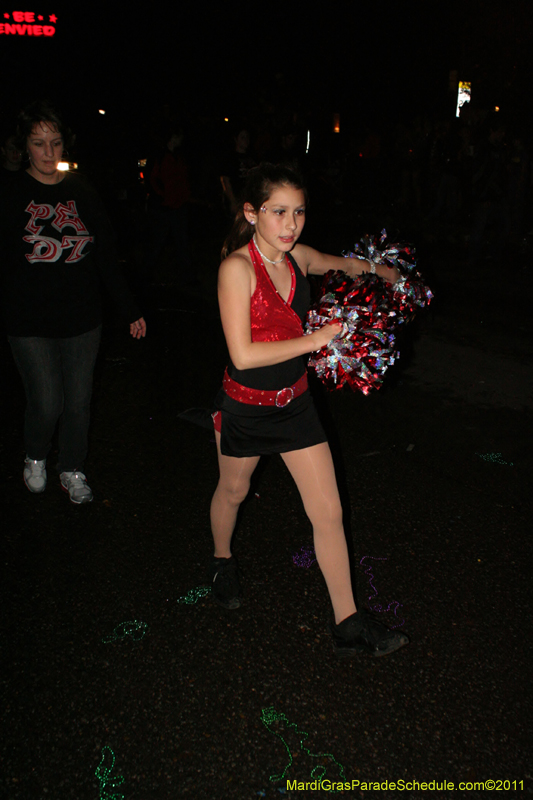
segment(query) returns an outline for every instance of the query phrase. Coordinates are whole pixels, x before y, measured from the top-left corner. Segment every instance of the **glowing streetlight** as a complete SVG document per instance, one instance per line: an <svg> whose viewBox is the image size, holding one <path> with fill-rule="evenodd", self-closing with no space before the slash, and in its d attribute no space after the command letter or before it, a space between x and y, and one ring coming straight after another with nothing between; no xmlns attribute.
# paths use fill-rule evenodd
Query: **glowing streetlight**
<svg viewBox="0 0 533 800"><path fill-rule="evenodd" d="M470 103L471 99L471 82L459 81L458 86L457 102L456 111L456 117L460 116L461 109L465 103Z"/></svg>

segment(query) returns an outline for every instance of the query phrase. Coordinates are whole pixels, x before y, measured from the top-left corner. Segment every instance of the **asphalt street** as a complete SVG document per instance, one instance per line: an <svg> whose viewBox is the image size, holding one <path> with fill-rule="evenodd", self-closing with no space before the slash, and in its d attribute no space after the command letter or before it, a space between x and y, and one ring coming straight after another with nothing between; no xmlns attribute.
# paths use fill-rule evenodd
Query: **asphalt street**
<svg viewBox="0 0 533 800"><path fill-rule="evenodd" d="M388 658L336 660L327 630L330 608L324 582L312 555L312 533L291 478L279 458L264 459L241 515L234 547L242 568L245 596L241 610L225 611L211 602L205 570L212 549L207 514L218 474L213 433L178 418L188 408L209 406L220 384L226 356L215 297L217 243L209 243L196 254L202 292L187 293L171 281L152 289L146 341L132 341L116 322L106 327L95 378L90 454L86 469L95 500L90 506L72 506L52 469L45 494L32 496L22 483L24 394L6 342L1 345L0 483L2 494L2 759L1 796L13 800L126 798L134 800L330 797L326 790L299 792L297 784L317 779L354 783L344 797L485 797L480 787L460 791L459 782L511 781L501 787L521 796L531 795L531 534L532 416L531 276L526 259L469 270L447 247L432 242L422 250L435 302L404 334L401 357L380 391L368 396L315 390L330 434L344 503L358 597L388 624L406 631L412 643ZM442 788L422 791L413 782L438 782ZM403 779L406 789L374 787Z"/></svg>

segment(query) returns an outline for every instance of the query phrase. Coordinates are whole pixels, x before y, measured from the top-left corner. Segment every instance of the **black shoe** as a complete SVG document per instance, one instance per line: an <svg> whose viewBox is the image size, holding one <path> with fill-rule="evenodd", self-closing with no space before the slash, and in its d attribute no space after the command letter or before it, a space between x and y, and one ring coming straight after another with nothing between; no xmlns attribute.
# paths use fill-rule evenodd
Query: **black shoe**
<svg viewBox="0 0 533 800"><path fill-rule="evenodd" d="M241 603L241 588L236 560L232 557L228 559L218 558L214 558L209 568L209 577L212 583L212 595L215 602L219 605L227 609L236 609L240 607Z"/></svg>
<svg viewBox="0 0 533 800"><path fill-rule="evenodd" d="M387 655L409 643L409 638L405 633L390 630L362 608L358 613L353 614L337 625L331 624L330 629L333 636L333 643L335 652L338 657L350 657L359 653L365 652L376 657Z"/></svg>

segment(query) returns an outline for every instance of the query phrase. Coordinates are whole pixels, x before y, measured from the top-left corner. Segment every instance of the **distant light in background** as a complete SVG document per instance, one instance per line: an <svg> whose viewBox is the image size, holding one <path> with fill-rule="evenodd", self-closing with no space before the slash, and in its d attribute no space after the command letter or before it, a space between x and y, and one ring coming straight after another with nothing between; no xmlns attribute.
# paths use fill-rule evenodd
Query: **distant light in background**
<svg viewBox="0 0 533 800"><path fill-rule="evenodd" d="M340 114L336 113L333 116L333 132L338 133L340 132Z"/></svg>
<svg viewBox="0 0 533 800"><path fill-rule="evenodd" d="M499 106L495 106L494 109L495 112L499 112L500 111L500 107Z"/></svg>
<svg viewBox="0 0 533 800"><path fill-rule="evenodd" d="M458 86L457 100L456 113L456 117L460 116L461 109L465 103L470 103L471 99L471 82L459 81Z"/></svg>
<svg viewBox="0 0 533 800"><path fill-rule="evenodd" d="M310 145L310 130L308 130L307 132L306 151L306 155L309 151Z"/></svg>
<svg viewBox="0 0 533 800"><path fill-rule="evenodd" d="M98 112L101 115L105 115L106 113L107 112L103 109L99 109Z"/></svg>
<svg viewBox="0 0 533 800"><path fill-rule="evenodd" d="M60 171L68 171L77 170L78 168L78 164L74 162L64 162L60 161L58 164L57 169Z"/></svg>
<svg viewBox="0 0 533 800"><path fill-rule="evenodd" d="M225 122L229 122L229 118L225 117L224 120Z"/></svg>

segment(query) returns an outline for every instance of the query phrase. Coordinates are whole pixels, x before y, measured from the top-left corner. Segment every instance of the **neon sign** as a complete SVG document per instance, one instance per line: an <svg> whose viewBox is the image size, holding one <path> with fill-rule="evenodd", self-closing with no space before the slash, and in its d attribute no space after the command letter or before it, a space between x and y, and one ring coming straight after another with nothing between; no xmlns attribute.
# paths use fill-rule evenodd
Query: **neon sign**
<svg viewBox="0 0 533 800"><path fill-rule="evenodd" d="M8 35L27 36L43 36L50 37L55 35L56 31L57 16L54 14L47 15L47 21L44 16L30 11L14 11L11 13L3 13L3 20L13 20L0 23L0 34Z"/></svg>

